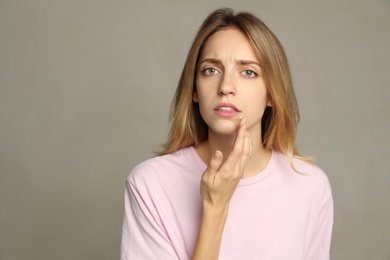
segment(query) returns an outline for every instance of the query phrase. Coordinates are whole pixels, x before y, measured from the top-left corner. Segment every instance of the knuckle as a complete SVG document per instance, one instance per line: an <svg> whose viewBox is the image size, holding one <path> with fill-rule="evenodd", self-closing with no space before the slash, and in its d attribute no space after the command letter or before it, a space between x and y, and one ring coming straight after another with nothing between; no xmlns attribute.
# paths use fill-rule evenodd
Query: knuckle
<svg viewBox="0 0 390 260"><path fill-rule="evenodd" d="M230 180L233 179L233 175L234 176L230 171L228 174L227 172L224 176L225 181L226 180Z"/></svg>
<svg viewBox="0 0 390 260"><path fill-rule="evenodd" d="M220 174L221 178L225 180L229 180L230 179L232 175L232 171L226 169L222 169L224 170L221 170Z"/></svg>
<svg viewBox="0 0 390 260"><path fill-rule="evenodd" d="M204 176L205 177L202 177L201 181L201 185L205 187L209 188L210 186L209 178L208 178Z"/></svg>
<svg viewBox="0 0 390 260"><path fill-rule="evenodd" d="M247 149L243 151L242 154L243 156L248 157L251 155L251 151L248 149Z"/></svg>
<svg viewBox="0 0 390 260"><path fill-rule="evenodd" d="M240 179L240 175L239 172L235 171L227 171L223 173L223 176L222 174L224 180L229 182L230 181L236 181Z"/></svg>
<svg viewBox="0 0 390 260"><path fill-rule="evenodd" d="M240 156L242 156L243 152L243 150L241 149L236 149L232 151L233 154L239 157Z"/></svg>
<svg viewBox="0 0 390 260"><path fill-rule="evenodd" d="M214 170L218 168L219 164L217 163L219 162L213 161L210 163L210 168Z"/></svg>

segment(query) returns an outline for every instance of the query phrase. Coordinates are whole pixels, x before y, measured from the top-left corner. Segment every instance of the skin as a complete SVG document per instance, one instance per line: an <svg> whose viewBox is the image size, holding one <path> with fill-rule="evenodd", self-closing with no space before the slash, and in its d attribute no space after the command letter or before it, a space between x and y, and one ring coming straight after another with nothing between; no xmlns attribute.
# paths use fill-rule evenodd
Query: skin
<svg viewBox="0 0 390 260"><path fill-rule="evenodd" d="M229 205L240 179L249 177L259 173L265 168L271 156L271 152L263 147L261 140L261 119L266 106L271 105L267 98L266 86L262 76L261 67L254 50L246 36L240 31L234 28L229 28L213 34L205 43L199 59L196 80L196 91L193 97L193 102L198 102L202 117L208 126L209 139L194 148L201 158L208 166L202 177L201 186L201 193L203 204L203 215L197 243L192 259L198 260L218 259L222 236L229 209ZM229 117L224 117L214 110L215 106L222 103L231 103L240 110L239 114Z"/></svg>

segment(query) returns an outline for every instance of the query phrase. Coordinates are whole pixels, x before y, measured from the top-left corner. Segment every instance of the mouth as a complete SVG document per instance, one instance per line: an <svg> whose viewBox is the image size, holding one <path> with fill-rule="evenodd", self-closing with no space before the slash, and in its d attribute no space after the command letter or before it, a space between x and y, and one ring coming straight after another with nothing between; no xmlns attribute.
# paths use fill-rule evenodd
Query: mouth
<svg viewBox="0 0 390 260"><path fill-rule="evenodd" d="M232 104L228 103L222 103L218 105L214 108L214 111L219 112L217 111L228 112L234 112L239 113L241 112L237 107Z"/></svg>

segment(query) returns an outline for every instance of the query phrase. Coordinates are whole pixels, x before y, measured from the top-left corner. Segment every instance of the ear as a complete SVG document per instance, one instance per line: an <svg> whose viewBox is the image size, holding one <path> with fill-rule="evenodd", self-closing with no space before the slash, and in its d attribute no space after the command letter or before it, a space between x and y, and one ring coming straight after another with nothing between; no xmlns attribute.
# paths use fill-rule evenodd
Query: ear
<svg viewBox="0 0 390 260"><path fill-rule="evenodd" d="M198 96L196 92L193 92L193 97L192 98L193 102L198 103L199 101L199 100Z"/></svg>
<svg viewBox="0 0 390 260"><path fill-rule="evenodd" d="M273 106L273 103L270 95L268 92L267 98L267 102L266 106L271 107Z"/></svg>

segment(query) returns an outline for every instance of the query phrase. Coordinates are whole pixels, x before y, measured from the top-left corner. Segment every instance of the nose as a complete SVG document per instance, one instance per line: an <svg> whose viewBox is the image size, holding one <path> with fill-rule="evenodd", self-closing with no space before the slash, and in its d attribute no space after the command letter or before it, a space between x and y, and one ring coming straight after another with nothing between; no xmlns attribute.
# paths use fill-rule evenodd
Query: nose
<svg viewBox="0 0 390 260"><path fill-rule="evenodd" d="M218 95L222 96L225 95L234 95L236 94L236 90L233 78L227 73L224 73L223 77L221 77L221 81L218 90Z"/></svg>

